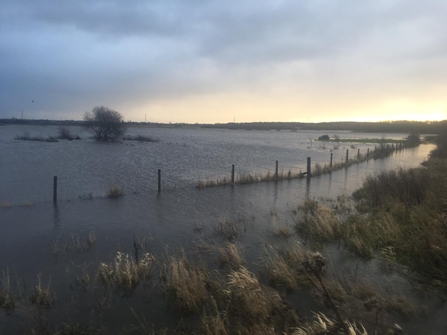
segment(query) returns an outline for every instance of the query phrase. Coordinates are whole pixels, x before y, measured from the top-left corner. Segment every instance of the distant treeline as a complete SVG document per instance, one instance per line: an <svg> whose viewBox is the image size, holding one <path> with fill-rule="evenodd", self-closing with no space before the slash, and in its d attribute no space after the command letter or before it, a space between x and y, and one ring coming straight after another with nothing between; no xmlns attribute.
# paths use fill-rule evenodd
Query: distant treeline
<svg viewBox="0 0 447 335"><path fill-rule="evenodd" d="M437 134L447 132L447 120L443 121L426 122L412 121L401 121L379 122L333 122L311 123L287 122L264 122L242 123L232 123L208 125L202 125L202 127L209 128L242 129L251 130L287 130L291 131L300 130L345 131L349 131L375 133L407 133L430 134Z"/></svg>
<svg viewBox="0 0 447 335"><path fill-rule="evenodd" d="M238 129L251 130L287 130L292 131L305 130L338 131L348 131L374 133L406 133L429 134L438 134L447 132L447 120L441 121L426 122L414 121L400 121L378 122L333 122L311 123L289 122L262 122L240 123L193 124L181 123L162 123L140 122L126 122L127 125L140 126L179 128L185 127L206 128ZM10 118L12 119L0 119L0 124L17 124L40 125L81 125L84 121L64 120L38 120Z"/></svg>

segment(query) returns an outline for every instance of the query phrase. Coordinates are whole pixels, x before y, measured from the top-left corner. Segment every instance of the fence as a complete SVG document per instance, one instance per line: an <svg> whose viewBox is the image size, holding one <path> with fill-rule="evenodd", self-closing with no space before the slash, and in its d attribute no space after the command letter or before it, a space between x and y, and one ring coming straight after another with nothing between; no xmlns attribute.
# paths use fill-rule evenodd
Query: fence
<svg viewBox="0 0 447 335"><path fill-rule="evenodd" d="M406 148L404 144L376 146L373 151L367 148L366 153L362 154L358 148L352 159L348 148L341 162L334 162L334 156L332 151L328 158L328 162L323 164L318 162L312 166L312 158L307 156L305 171L292 171L292 169L285 171L279 169L279 161L275 160L274 171L261 174L240 173L236 175L236 168L235 164L231 164L231 170L228 178L224 177L220 179L210 180L199 180L195 186L199 189L216 186L243 184L251 183L275 181L315 177L327 173L369 160L382 158L390 156L393 152L402 150ZM39 187L45 189L45 198L48 200L52 199L53 204L57 204L59 197L59 193L60 181L57 175L53 177L52 193L50 197L50 188L41 186L32 188L30 192L34 193L40 191ZM162 183L162 170L158 169L156 174L157 178L156 185L156 190L158 194L167 189ZM105 195L111 197L117 197L124 194L123 189L110 188ZM78 186L65 180L63 196L67 197L67 189ZM92 193L82 193L76 197L83 199L88 199L92 198ZM0 206L4 207L8 206L6 202L0 202ZM135 191L132 193L136 193L137 184L135 181ZM30 202L22 202L25 204Z"/></svg>

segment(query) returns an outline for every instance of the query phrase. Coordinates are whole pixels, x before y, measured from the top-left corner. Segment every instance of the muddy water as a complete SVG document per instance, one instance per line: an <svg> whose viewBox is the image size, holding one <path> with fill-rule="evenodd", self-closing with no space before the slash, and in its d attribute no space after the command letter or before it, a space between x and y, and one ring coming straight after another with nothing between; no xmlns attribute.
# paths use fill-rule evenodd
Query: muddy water
<svg viewBox="0 0 447 335"><path fill-rule="evenodd" d="M24 142L10 139L21 131L21 127L1 128L1 203L10 202L11 208L0 208L0 269L9 269L17 295L28 296L40 273L44 287L51 281L51 289L57 292L57 308L44 312L52 324L78 322L104 324L110 329L137 322L131 308L159 328L163 327L176 328L179 316L168 312L168 305L157 287L157 271L167 247L171 249L184 248L189 256L218 269L216 247L223 244L222 239L214 234L213 227L221 217L239 223L242 232L239 241L250 271L259 272L258 261L266 245L279 245L287 243L272 236L272 226L277 216L293 225L290 211L306 197L335 197L343 193L349 194L360 185L366 175L401 166L417 166L427 155L432 146L424 146L399 153L387 159L367 162L309 180L297 180L196 190L194 186L197 180L225 176L231 163L235 163L241 173L271 171L276 158L284 168L304 169L305 157L312 156L314 162L327 160L330 149L309 143L308 136L317 137L318 133L251 132L179 129L130 129L135 134L147 133L160 139L159 143L98 144L87 140L54 143ZM75 278L87 272L93 277L100 261L111 261L118 249L132 255L134 238L142 242L143 252L152 252L158 260L152 286L139 289L139 293L130 297L106 296L107 306L102 312L97 305L105 292L94 284L86 294ZM428 321L399 320L411 334L417 334L428 325L435 332L444 333L446 326L442 316L447 311L430 295L425 297L414 291L404 275L388 271L376 262L360 262L331 245L326 251L334 271L345 272L353 268L374 282L385 283L388 290L413 297L426 306L431 316ZM1 334L14 334L31 321L35 311L24 304L13 315L0 317ZM299 311L317 310L318 306L310 296L304 294L291 300ZM117 200L103 197L107 186L118 181L125 189L125 196ZM51 179L56 173L61 181L60 199L57 207L51 204ZM95 231L96 244L89 251L73 247L78 238L84 242L88 231ZM166 188L159 196L156 191L156 168L163 168ZM56 131L51 126L29 129L44 135ZM346 153L341 145L334 153L334 161L342 158ZM381 134L349 134L344 136L381 137ZM195 323L194 317L184 316L185 323ZM204 227L200 233L194 230L197 223ZM66 243L71 250L63 250Z"/></svg>

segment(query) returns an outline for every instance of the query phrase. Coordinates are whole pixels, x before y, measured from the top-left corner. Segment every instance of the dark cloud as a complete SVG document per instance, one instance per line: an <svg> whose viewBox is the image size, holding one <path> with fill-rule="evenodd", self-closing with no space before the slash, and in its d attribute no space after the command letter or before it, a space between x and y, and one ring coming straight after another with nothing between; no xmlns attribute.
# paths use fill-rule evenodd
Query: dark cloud
<svg viewBox="0 0 447 335"><path fill-rule="evenodd" d="M286 87L288 91L313 90L313 94L346 95L369 91L379 95L403 94L407 91L417 91L417 82L426 86L446 86L447 27L444 23L447 9L445 1L378 1L362 2L350 0L336 2L323 0L295 1L138 1L76 1L66 2L18 0L0 2L0 117L16 116L17 112L32 107L37 115L76 115L98 104L123 106L145 104L149 101L176 99L205 94L239 92L266 93Z"/></svg>

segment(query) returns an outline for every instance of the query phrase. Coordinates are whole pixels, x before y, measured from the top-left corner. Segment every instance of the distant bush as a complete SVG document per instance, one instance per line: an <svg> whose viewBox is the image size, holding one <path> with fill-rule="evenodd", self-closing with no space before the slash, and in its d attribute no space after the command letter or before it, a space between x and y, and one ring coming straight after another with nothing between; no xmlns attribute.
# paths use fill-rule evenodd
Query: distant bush
<svg viewBox="0 0 447 335"><path fill-rule="evenodd" d="M330 137L329 139L329 135L323 135L317 138L319 139L317 140L322 141L329 141Z"/></svg>
<svg viewBox="0 0 447 335"><path fill-rule="evenodd" d="M414 147L418 146L421 142L420 135L418 134L413 134L415 133L411 134L407 137L407 143L409 147Z"/></svg>
<svg viewBox="0 0 447 335"><path fill-rule="evenodd" d="M62 126L58 128L58 138L61 139L66 139L70 140L74 138L73 137L70 131L67 127Z"/></svg>

